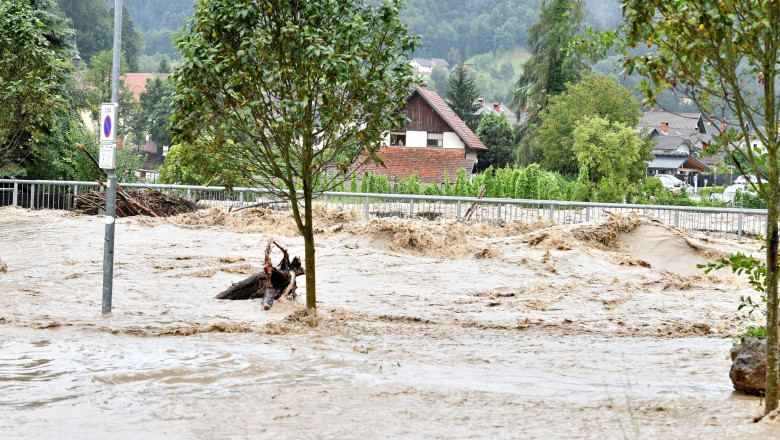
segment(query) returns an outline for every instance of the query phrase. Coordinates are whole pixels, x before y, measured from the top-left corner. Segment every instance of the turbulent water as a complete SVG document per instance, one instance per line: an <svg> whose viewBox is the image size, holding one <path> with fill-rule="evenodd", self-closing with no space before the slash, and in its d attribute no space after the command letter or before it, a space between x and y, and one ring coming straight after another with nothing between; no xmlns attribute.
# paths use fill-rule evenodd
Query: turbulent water
<svg viewBox="0 0 780 440"><path fill-rule="evenodd" d="M651 222L630 225L605 235L599 226L584 235L572 229L553 228L516 235L462 231L463 241L451 244L457 257L426 256L426 246L404 246L406 236L424 237L429 223L356 225L349 217L317 237L319 317L306 316L300 301L279 303L265 313L258 302L222 302L212 296L260 267L265 242L275 230L284 230L278 217L252 218L249 226L173 224L124 219L118 223L114 311L109 317L100 316L102 219L59 213L0 208L0 257L10 268L0 278L0 438L183 438L730 438L780 434L780 426L774 421L750 422L760 410L758 399L733 392L728 378L730 335L740 324L733 319L740 295L749 293L749 286L725 273L706 277L690 272L690 263L738 246L706 237L685 236ZM301 238L281 237L293 255L303 255ZM425 242L442 256L443 243ZM756 244L743 244L741 250L757 250ZM675 258L665 246L678 246ZM596 244L583 235L602 237Z"/></svg>

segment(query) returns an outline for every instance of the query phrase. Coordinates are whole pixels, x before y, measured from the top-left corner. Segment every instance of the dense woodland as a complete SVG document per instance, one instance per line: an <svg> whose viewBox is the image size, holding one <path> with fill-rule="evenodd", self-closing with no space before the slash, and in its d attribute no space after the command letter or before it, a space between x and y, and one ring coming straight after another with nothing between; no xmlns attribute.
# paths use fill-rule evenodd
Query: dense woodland
<svg viewBox="0 0 780 440"><path fill-rule="evenodd" d="M409 25L410 33L421 36L421 47L410 56L430 58L434 57L447 59L453 66L458 60L475 64L475 76L480 95L489 101L508 102L522 69L522 64L529 56L527 49L528 29L539 20L539 0L409 0L400 18ZM151 0L126 0L123 21L123 50L129 71L155 72L162 58L171 60L177 58L172 35L181 31L191 15L197 0L173 0L162 2ZM113 0L56 0L76 31L76 41L80 56L87 62L99 51L110 50L112 42ZM618 2L614 0L588 0L585 6L583 26L601 30L615 28L622 19ZM593 66L597 73L617 75L622 85L632 90L639 81L633 77L623 78L622 69L613 58ZM668 95L659 101L668 110L693 111L693 107ZM447 94L446 76L438 72L429 85L443 95Z"/></svg>

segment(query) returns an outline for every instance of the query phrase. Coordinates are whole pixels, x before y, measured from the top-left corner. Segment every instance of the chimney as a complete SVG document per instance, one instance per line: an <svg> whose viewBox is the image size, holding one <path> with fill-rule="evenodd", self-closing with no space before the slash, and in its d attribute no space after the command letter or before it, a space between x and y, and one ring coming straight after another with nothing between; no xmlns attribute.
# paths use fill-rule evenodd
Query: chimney
<svg viewBox="0 0 780 440"><path fill-rule="evenodd" d="M654 112L655 111L653 107L652 109L651 107L650 112Z"/></svg>
<svg viewBox="0 0 780 440"><path fill-rule="evenodd" d="M484 97L480 97L477 100L481 105L484 101Z"/></svg>
<svg viewBox="0 0 780 440"><path fill-rule="evenodd" d="M500 102L494 102L493 104L493 108L495 112L500 114L502 113L500 105Z"/></svg>
<svg viewBox="0 0 780 440"><path fill-rule="evenodd" d="M721 122L721 130L724 131L725 131L726 127L726 118L724 117L722 117Z"/></svg>
<svg viewBox="0 0 780 440"><path fill-rule="evenodd" d="M711 115L710 113L707 118L707 123L711 125L713 117L712 113Z"/></svg>
<svg viewBox="0 0 780 440"><path fill-rule="evenodd" d="M669 129L668 122L661 122L661 130L664 134L668 134L669 133Z"/></svg>
<svg viewBox="0 0 780 440"><path fill-rule="evenodd" d="M660 107L659 112L663 112L663 109L661 108Z"/></svg>
<svg viewBox="0 0 780 440"><path fill-rule="evenodd" d="M426 90L427 88L427 84L424 82L422 82L419 86L420 89Z"/></svg>

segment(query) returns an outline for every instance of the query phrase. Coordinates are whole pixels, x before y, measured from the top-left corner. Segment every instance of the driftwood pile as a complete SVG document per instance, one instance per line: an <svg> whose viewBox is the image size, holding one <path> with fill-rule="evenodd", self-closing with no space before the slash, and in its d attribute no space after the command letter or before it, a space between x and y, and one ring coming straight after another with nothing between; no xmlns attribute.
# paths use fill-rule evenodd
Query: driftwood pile
<svg viewBox="0 0 780 440"><path fill-rule="evenodd" d="M195 211L197 204L182 198L168 196L156 190L147 189L142 191L117 189L116 210L117 217L125 217L139 215L146 215L154 217L165 217ZM75 196L75 207L78 212L94 215L106 207L106 192L93 191L85 194L79 194Z"/></svg>
<svg viewBox="0 0 780 440"><path fill-rule="evenodd" d="M294 299L296 295L296 277L304 273L300 258L296 256L291 262L287 250L270 238L265 251L265 259L263 271L253 275L236 284L216 296L217 299L242 300L258 298L262 297L262 310L268 310L273 306L273 302L283 297ZM271 262L269 255L273 244L283 252L283 260L275 267Z"/></svg>
<svg viewBox="0 0 780 440"><path fill-rule="evenodd" d="M195 211L196 204L185 199L168 196L156 190L147 189L143 191L126 191L117 183L116 217L125 217L139 215L146 215L154 217L165 217ZM76 211L87 214L95 215L106 206L106 192L93 191L89 193L74 196ZM104 177L108 177L106 172L100 168L99 164L92 154L80 144L76 142L76 146L82 150ZM105 188L104 182L97 181L96 182Z"/></svg>

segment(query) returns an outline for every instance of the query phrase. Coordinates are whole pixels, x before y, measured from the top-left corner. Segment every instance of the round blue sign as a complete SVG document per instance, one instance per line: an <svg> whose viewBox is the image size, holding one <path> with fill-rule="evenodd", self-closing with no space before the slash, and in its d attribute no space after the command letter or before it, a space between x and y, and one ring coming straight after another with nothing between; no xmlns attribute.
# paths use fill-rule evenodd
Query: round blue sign
<svg viewBox="0 0 780 440"><path fill-rule="evenodd" d="M104 135L105 137L109 137L111 133L111 131L112 125L110 116L106 116L104 122L103 127Z"/></svg>

